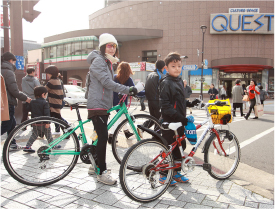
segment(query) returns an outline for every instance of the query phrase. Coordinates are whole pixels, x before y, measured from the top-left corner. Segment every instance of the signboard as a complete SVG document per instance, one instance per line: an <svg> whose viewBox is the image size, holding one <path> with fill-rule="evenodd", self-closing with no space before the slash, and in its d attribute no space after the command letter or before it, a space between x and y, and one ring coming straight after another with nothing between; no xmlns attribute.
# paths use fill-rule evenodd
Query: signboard
<svg viewBox="0 0 275 209"><path fill-rule="evenodd" d="M131 62L133 63L129 63L130 67L131 67L132 71L154 71L155 69L155 65L154 63L144 62Z"/></svg>
<svg viewBox="0 0 275 209"><path fill-rule="evenodd" d="M77 80L72 80L73 85L77 85Z"/></svg>
<svg viewBox="0 0 275 209"><path fill-rule="evenodd" d="M2 13L1 15L1 27L3 27L4 26L3 15ZM10 26L10 19L9 21L9 28Z"/></svg>
<svg viewBox="0 0 275 209"><path fill-rule="evenodd" d="M46 80L46 73L42 73L42 79L45 80Z"/></svg>
<svg viewBox="0 0 275 209"><path fill-rule="evenodd" d="M24 57L23 56L19 56L15 55L16 59L16 65L15 63L17 70L24 70Z"/></svg>
<svg viewBox="0 0 275 209"><path fill-rule="evenodd" d="M235 14L242 13L259 13L260 9L258 8L229 8L229 13Z"/></svg>
<svg viewBox="0 0 275 209"><path fill-rule="evenodd" d="M38 61L36 68L36 76L39 80L40 78L40 64Z"/></svg>
<svg viewBox="0 0 275 209"><path fill-rule="evenodd" d="M182 70L197 70L198 68L197 67L199 66L195 65L183 65Z"/></svg>
<svg viewBox="0 0 275 209"><path fill-rule="evenodd" d="M146 62L146 71L154 71L155 69L155 64L153 63Z"/></svg>
<svg viewBox="0 0 275 209"><path fill-rule="evenodd" d="M245 13L239 14L224 13L222 14L211 14L210 17L210 34L274 34L274 14L272 13L255 13L253 14L249 13L249 14Z"/></svg>

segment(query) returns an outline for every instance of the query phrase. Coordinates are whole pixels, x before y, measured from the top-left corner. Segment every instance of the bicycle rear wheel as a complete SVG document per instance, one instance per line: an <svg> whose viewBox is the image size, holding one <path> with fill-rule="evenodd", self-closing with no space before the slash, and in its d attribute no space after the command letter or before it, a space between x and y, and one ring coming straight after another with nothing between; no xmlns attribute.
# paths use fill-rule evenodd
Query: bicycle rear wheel
<svg viewBox="0 0 275 209"><path fill-rule="evenodd" d="M38 117L26 121L15 128L9 135L5 142L3 150L3 160L5 168L12 177L23 184L34 186L45 186L57 182L69 174L74 167L77 161L79 156L71 154L72 155L55 155L43 154L43 150L48 149L50 142L61 136L59 135L52 134L55 130L55 125L59 125L62 131L70 126L63 121L52 117ZM69 135L69 139L65 139L57 144L50 152L59 151L59 152L71 151L80 152L79 142L75 133ZM20 148L18 149L13 149L12 141L15 139L18 146L25 147L30 138L35 139L30 150ZM45 123L50 123L50 128L45 130Z"/></svg>
<svg viewBox="0 0 275 209"><path fill-rule="evenodd" d="M123 190L128 197L136 201L143 202L149 202L154 200L160 197L168 188L172 179L173 170L167 170L167 181L163 184L159 184L160 172L152 170L162 159L161 155L157 158L156 158L160 153L168 151L167 147L157 140L153 139L144 139L133 146L129 149L125 155L121 164L120 169L119 176L121 185ZM170 165L169 166L173 166L173 159L171 155L170 155L165 158L165 163ZM133 171L129 169L129 165L135 165L138 171ZM153 161L154 157L156 159Z"/></svg>
<svg viewBox="0 0 275 209"><path fill-rule="evenodd" d="M138 141L127 119L125 119L120 123L115 131L113 136L112 147L112 151L115 158L119 164L120 164L125 154L129 148L138 142ZM145 127L153 130L158 133L160 133L161 128L160 130L161 125L158 120L154 117L150 115L141 114L137 114L132 116L134 125L141 139L152 138L152 137L149 133L145 132L144 132L140 129L137 128L137 125L141 125Z"/></svg>
<svg viewBox="0 0 275 209"><path fill-rule="evenodd" d="M237 138L233 133L229 131L228 137L226 134L226 130L222 130L218 132L221 142L221 147L220 145L217 138L216 134L212 134L208 140L205 149L204 159L205 163L207 163L211 164L211 169L207 171L212 177L216 179L223 180L229 178L236 170L238 166L240 159L241 155L239 143ZM227 155L225 157L223 150L222 152L222 147L225 151Z"/></svg>

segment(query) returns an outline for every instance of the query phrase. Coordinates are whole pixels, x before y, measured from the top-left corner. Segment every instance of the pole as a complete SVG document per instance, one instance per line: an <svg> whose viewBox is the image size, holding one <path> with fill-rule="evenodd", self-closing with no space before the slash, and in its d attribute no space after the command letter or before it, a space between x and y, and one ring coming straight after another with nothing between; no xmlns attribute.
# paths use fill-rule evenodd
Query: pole
<svg viewBox="0 0 275 209"><path fill-rule="evenodd" d="M203 81L204 83L203 77L203 73L204 63L203 59L204 55L204 34L207 28L208 27L203 25L200 27L202 30L203 35L202 46L202 58L201 69L202 67L201 74L201 98L203 101Z"/></svg>
<svg viewBox="0 0 275 209"><path fill-rule="evenodd" d="M8 3L7 1L3 1L3 24L4 28L3 26L4 34L4 53L10 51L9 42L9 17L8 15L9 11L8 13L9 8L8 7Z"/></svg>

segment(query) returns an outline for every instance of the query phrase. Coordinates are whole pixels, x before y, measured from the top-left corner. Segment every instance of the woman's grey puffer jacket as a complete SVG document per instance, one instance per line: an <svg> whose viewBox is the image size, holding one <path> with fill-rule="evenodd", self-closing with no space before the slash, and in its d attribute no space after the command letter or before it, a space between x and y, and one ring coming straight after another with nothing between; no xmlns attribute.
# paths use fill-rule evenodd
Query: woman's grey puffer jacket
<svg viewBox="0 0 275 209"><path fill-rule="evenodd" d="M113 103L113 91L118 92L125 94L129 94L129 87L119 84L113 81L114 74L113 74L111 62L106 58L101 55L99 51L94 50L89 54L87 58L87 62L91 65L89 69L90 73L90 82L88 95L87 108L89 110L107 110L111 108Z"/></svg>

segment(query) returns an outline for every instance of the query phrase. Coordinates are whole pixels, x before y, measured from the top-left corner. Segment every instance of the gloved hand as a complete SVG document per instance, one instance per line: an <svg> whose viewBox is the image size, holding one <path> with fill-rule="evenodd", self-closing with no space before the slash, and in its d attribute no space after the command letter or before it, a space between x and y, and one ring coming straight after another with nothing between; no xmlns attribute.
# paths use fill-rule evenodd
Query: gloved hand
<svg viewBox="0 0 275 209"><path fill-rule="evenodd" d="M130 87L129 91L129 95L132 96L138 95L137 94L137 88L133 86L131 87Z"/></svg>
<svg viewBox="0 0 275 209"><path fill-rule="evenodd" d="M201 101L198 99L194 99L196 100L193 100L191 104L194 106L200 103Z"/></svg>
<svg viewBox="0 0 275 209"><path fill-rule="evenodd" d="M188 121L188 119L187 118L183 118L181 122L183 126L186 126Z"/></svg>

